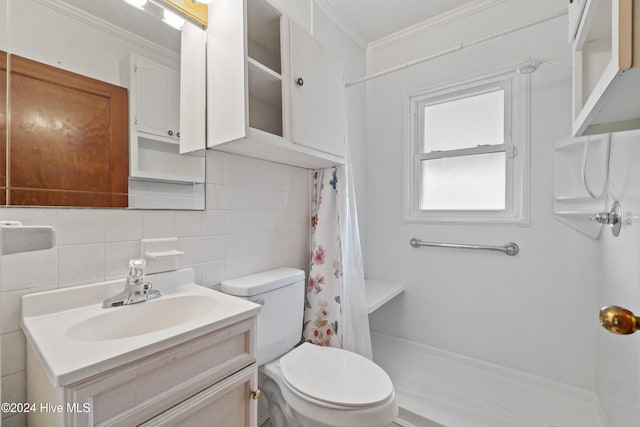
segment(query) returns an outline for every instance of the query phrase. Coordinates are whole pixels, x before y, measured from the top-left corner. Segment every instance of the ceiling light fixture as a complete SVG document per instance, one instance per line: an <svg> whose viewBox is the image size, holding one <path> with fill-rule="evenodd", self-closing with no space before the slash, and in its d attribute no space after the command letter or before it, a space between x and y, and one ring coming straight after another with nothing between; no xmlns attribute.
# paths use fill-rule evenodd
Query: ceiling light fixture
<svg viewBox="0 0 640 427"><path fill-rule="evenodd" d="M141 9L144 7L147 2L147 0L123 0L133 6L138 8Z"/></svg>
<svg viewBox="0 0 640 427"><path fill-rule="evenodd" d="M185 20L176 14L170 11L165 9L164 11L164 15L163 22L176 29L181 30L184 24L185 24Z"/></svg>

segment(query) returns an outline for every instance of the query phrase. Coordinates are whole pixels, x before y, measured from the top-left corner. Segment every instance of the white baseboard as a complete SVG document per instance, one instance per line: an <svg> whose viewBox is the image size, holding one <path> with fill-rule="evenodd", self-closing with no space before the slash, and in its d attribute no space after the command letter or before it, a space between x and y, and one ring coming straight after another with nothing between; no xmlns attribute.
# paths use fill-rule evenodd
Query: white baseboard
<svg viewBox="0 0 640 427"><path fill-rule="evenodd" d="M372 332L374 360L388 372L394 384L400 408L399 423L408 427L589 427L610 427L597 395L593 392L532 375L519 371L377 332Z"/></svg>

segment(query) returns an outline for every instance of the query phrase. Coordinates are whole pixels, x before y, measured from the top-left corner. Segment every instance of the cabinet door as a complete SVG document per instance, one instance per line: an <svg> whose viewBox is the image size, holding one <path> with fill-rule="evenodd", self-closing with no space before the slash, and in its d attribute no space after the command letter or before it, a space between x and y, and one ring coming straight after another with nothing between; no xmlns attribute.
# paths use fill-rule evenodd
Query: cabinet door
<svg viewBox="0 0 640 427"><path fill-rule="evenodd" d="M290 53L292 86L291 90L292 126L292 141L298 144L321 151L343 157L345 153L346 121L346 100L342 64L338 61L315 39L291 20L290 25Z"/></svg>
<svg viewBox="0 0 640 427"><path fill-rule="evenodd" d="M252 398L252 392L257 386L257 369L254 365L210 387L141 425L145 427L168 426L193 427L212 426L237 427L257 427L257 401Z"/></svg>
<svg viewBox="0 0 640 427"><path fill-rule="evenodd" d="M179 104L179 75L176 71L137 57L134 67L136 90L136 110L135 114L137 131L177 139L179 117L178 119Z"/></svg>
<svg viewBox="0 0 640 427"><path fill-rule="evenodd" d="M568 22L569 38L569 42L573 42L586 4L586 0L569 0L568 13Z"/></svg>
<svg viewBox="0 0 640 427"><path fill-rule="evenodd" d="M245 2L236 0L220 0L211 3L208 7L209 11L209 24L207 28L206 58L207 64L207 129L207 147L214 147L218 145L245 137L247 124L246 91L246 77L245 34L246 30L245 17Z"/></svg>

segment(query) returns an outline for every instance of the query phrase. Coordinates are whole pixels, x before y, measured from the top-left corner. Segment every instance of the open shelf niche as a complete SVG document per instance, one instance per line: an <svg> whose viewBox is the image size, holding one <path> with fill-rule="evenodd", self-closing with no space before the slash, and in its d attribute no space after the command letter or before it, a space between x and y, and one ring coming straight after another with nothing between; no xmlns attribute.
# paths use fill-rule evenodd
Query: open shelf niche
<svg viewBox="0 0 640 427"><path fill-rule="evenodd" d="M249 127L282 137L284 136L283 121L283 94L281 40L281 33L282 13L266 2L258 0L247 0L247 26L248 72L248 99Z"/></svg>

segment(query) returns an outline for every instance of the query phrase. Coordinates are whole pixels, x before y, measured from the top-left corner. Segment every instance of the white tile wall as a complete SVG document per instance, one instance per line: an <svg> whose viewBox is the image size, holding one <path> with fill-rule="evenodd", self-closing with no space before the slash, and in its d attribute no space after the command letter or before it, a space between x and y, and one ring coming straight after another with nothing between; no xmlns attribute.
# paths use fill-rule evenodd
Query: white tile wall
<svg viewBox="0 0 640 427"><path fill-rule="evenodd" d="M0 257L0 315L2 358L2 402L26 401L25 370L25 340L19 326L21 296L28 293L125 277L129 259L140 255L140 238L178 237L179 247L186 254L178 260L179 267L193 267L200 284L213 287L225 279L281 266L291 266L307 269L308 259L309 174L307 170L210 150L207 154L206 211L157 211L85 209L21 208L0 208L0 220L17 220L26 225L51 225L57 229L58 246L49 250ZM4 425L20 425L25 419L16 416L3 420Z"/></svg>

